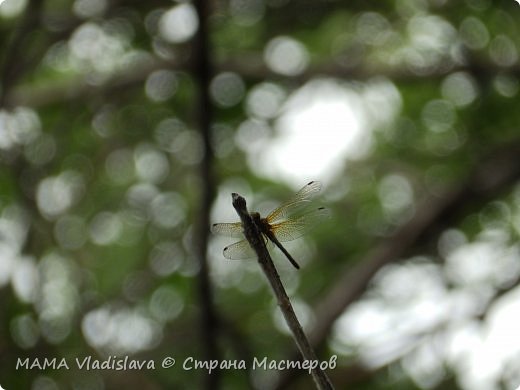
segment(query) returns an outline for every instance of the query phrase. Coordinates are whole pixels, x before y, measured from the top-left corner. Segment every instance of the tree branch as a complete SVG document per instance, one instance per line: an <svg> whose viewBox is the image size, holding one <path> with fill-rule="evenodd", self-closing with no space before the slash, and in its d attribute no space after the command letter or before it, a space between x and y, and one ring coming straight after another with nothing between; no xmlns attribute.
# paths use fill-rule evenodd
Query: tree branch
<svg viewBox="0 0 520 390"><path fill-rule="evenodd" d="M277 299L278 304L283 314L287 324L292 333L294 339L304 359L310 362L318 362L317 357L308 340L297 318L275 267L263 240L260 231L248 212L245 199L234 192L232 195L233 202L233 206L237 212L242 222L245 237L258 256L258 260L266 276ZM326 373L320 369L319 365L311 370L311 374L318 389L334 389Z"/></svg>
<svg viewBox="0 0 520 390"><path fill-rule="evenodd" d="M200 269L198 275L198 285L201 314L202 336L203 346L208 361L215 361L219 359L219 353L217 344L219 323L212 296L212 289L206 253L207 253L211 206L214 192L214 183L212 170L213 156L211 136L212 108L208 90L212 74L212 69L209 56L208 9L208 2L204 0L198 0L194 2L199 18L199 26L194 43L195 56L193 70L198 88L197 116L204 152L199 168L202 189L200 200L201 207L199 213L198 223L195 230L195 247L199 261ZM220 371L216 370L205 375L203 386L207 389L215 389L219 387Z"/></svg>
<svg viewBox="0 0 520 390"><path fill-rule="evenodd" d="M32 0L26 7L26 9L5 50L1 65L0 82L0 107L6 104L10 89L15 84L23 70L24 66L27 61L27 48L29 33L40 26L40 16L43 6L43 0ZM24 57L19 54L24 52Z"/></svg>
<svg viewBox="0 0 520 390"><path fill-rule="evenodd" d="M365 81L377 76L385 76L395 82L406 83L416 83L444 77L450 72L465 71L475 75L494 75L500 70L495 64L482 64L470 63L466 65L458 66L426 75L418 75L402 67L398 68L361 66L353 68L348 68L335 64L319 64L309 67L303 74L296 76L284 76L273 72L265 65L261 56L253 52L246 55L227 58L217 63L214 67L216 72L232 71L249 80L260 81L268 79L273 80L291 81L299 85L314 78L323 77L331 77L346 80ZM119 71L101 84L94 86L88 83L87 78L81 75L62 82L54 81L46 85L36 86L20 86L10 91L5 100L5 105L10 107L22 105L36 108L44 106L77 99L83 99L95 93L110 93L131 88L140 87L151 72L161 69L173 69L179 71L190 71L192 64L180 58L166 60L152 57L149 61L136 64ZM509 74L520 76L520 68L509 68Z"/></svg>

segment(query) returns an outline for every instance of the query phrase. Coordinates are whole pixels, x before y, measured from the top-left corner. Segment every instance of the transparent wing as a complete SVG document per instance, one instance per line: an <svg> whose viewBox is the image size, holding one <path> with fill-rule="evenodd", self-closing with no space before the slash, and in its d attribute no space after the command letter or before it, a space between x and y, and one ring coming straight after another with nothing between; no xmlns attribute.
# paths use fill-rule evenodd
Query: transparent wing
<svg viewBox="0 0 520 390"><path fill-rule="evenodd" d="M244 240L237 242L228 246L224 248L223 253L224 257L231 260L241 260L255 258L256 254L249 244L247 240ZM262 237L268 249L272 248L273 244L269 241L262 235Z"/></svg>
<svg viewBox="0 0 520 390"><path fill-rule="evenodd" d="M271 229L280 242L285 242L297 239L311 230L324 220L330 217L330 212L327 208L321 207L317 209L296 218L289 219L285 221L271 225Z"/></svg>
<svg viewBox="0 0 520 390"><path fill-rule="evenodd" d="M241 222L237 222L235 223L216 223L211 226L211 231L216 234L220 234L225 236L237 238L243 238L243 228Z"/></svg>
<svg viewBox="0 0 520 390"><path fill-rule="evenodd" d="M254 251L246 240L241 241L237 242L228 246L224 248L223 253L224 257L231 260L238 260L252 258L256 255Z"/></svg>
<svg viewBox="0 0 520 390"><path fill-rule="evenodd" d="M274 222L282 220L287 218L301 210L310 203L310 199L320 191L322 186L320 182L316 181L312 181L308 183L289 200L278 207L269 214L266 219L271 224Z"/></svg>

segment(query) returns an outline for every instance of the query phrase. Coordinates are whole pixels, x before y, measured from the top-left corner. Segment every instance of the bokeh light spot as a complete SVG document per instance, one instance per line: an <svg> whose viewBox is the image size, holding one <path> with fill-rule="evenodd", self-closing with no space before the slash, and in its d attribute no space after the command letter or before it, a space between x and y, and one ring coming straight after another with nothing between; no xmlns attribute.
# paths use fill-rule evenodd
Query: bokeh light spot
<svg viewBox="0 0 520 390"><path fill-rule="evenodd" d="M184 221L186 214L186 204L183 198L178 193L171 192L167 193L163 193L154 198L151 204L151 217L154 222L161 227L166 228L174 228Z"/></svg>
<svg viewBox="0 0 520 390"><path fill-rule="evenodd" d="M73 6L73 10L76 15L82 18L88 18L92 17L99 16L106 10L108 4L106 0L75 0Z"/></svg>
<svg viewBox="0 0 520 390"><path fill-rule="evenodd" d="M162 15L159 21L159 31L161 36L167 41L171 43L181 43L190 39L196 32L198 28L198 17L194 6L188 3L180 4L173 7Z"/></svg>
<svg viewBox="0 0 520 390"><path fill-rule="evenodd" d="M49 163L55 157L56 151L56 144L55 140L53 136L49 134L42 133L36 138L27 144L24 148L24 155L27 160L31 163L35 165L43 165Z"/></svg>
<svg viewBox="0 0 520 390"><path fill-rule="evenodd" d="M470 75L464 72L458 72L449 75L443 80L441 88L443 97L450 101L458 107L464 107L472 103L476 99L478 92L476 83Z"/></svg>
<svg viewBox="0 0 520 390"><path fill-rule="evenodd" d="M28 0L3 0L0 4L0 17L8 18L12 18L16 17L24 11L27 5Z"/></svg>
<svg viewBox="0 0 520 390"><path fill-rule="evenodd" d="M506 67L512 66L516 64L518 60L518 51L516 47L515 42L505 35L498 35L491 41L489 49L490 56L493 61L498 65Z"/></svg>
<svg viewBox="0 0 520 390"><path fill-rule="evenodd" d="M483 49L489 42L490 36L485 24L481 21L475 17L469 16L464 19L461 24L459 30L461 38L465 45L471 49L476 50Z"/></svg>
<svg viewBox="0 0 520 390"><path fill-rule="evenodd" d="M134 179L134 159L132 151L128 149L118 149L111 152L106 159L105 164L105 169L108 176L110 180L117 184L126 184L130 182Z"/></svg>
<svg viewBox="0 0 520 390"><path fill-rule="evenodd" d="M391 216L401 214L406 210L413 210L413 202L414 196L412 187L406 178L400 175L395 174L391 174L384 177L380 182L378 188L378 195L384 210L386 212Z"/></svg>
<svg viewBox="0 0 520 390"><path fill-rule="evenodd" d="M520 84L518 78L511 75L500 74L495 77L493 81L493 85L497 92L502 95L509 98L515 97L520 88Z"/></svg>
<svg viewBox="0 0 520 390"><path fill-rule="evenodd" d="M151 314L158 320L161 322L167 322L176 318L181 312L184 306L183 300L180 294L171 286L160 286L152 295L149 305Z"/></svg>
<svg viewBox="0 0 520 390"><path fill-rule="evenodd" d="M54 234L59 245L65 249L73 250L81 248L85 242L87 237L87 231L84 220L80 216L66 215L57 220L54 227Z"/></svg>
<svg viewBox="0 0 520 390"><path fill-rule="evenodd" d="M174 273L181 266L184 261L184 255L182 250L176 242L161 242L154 247L151 252L149 257L150 267L156 275L164 277Z"/></svg>
<svg viewBox="0 0 520 390"><path fill-rule="evenodd" d="M250 114L263 119L271 119L277 116L286 97L286 95L282 88L272 83L267 82L257 85L252 88L247 97L247 101L246 102L248 111Z"/></svg>
<svg viewBox="0 0 520 390"><path fill-rule="evenodd" d="M111 244L119 239L122 233L123 227L121 220L117 214L110 212L99 212L92 220L89 227L90 237L93 242L98 245L107 245Z"/></svg>
<svg viewBox="0 0 520 390"><path fill-rule="evenodd" d="M423 122L430 131L438 133L447 131L453 126L456 120L456 113L452 103L446 100L436 99L427 103L422 110L421 117Z"/></svg>
<svg viewBox="0 0 520 390"><path fill-rule="evenodd" d="M162 336L160 327L158 323L137 309L102 307L91 311L84 316L82 323L82 331L88 343L95 348L101 351L106 351L110 353L133 353L152 348Z"/></svg>
<svg viewBox="0 0 520 390"><path fill-rule="evenodd" d="M72 171L66 171L57 176L45 178L38 184L36 196L38 207L41 213L49 219L53 219L67 210L78 201L84 190L84 182L82 176L76 172Z"/></svg>
<svg viewBox="0 0 520 390"><path fill-rule="evenodd" d="M265 12L265 4L264 0L229 0L229 11L235 23L239 25L248 26L253 25L261 20Z"/></svg>
<svg viewBox="0 0 520 390"><path fill-rule="evenodd" d="M13 287L16 294L21 301L29 303L33 302L37 299L40 279L40 276L34 259L30 257L25 257L21 258L18 258L13 269L12 282Z"/></svg>
<svg viewBox="0 0 520 390"><path fill-rule="evenodd" d="M163 182L169 174L169 161L165 154L149 144L141 144L136 147L134 154L134 157L137 175L142 180L146 182L159 183Z"/></svg>
<svg viewBox="0 0 520 390"><path fill-rule="evenodd" d="M307 50L303 44L293 38L285 36L281 36L275 38L267 43L264 53L264 59L269 68L273 71L280 74L290 76L295 76L303 72L307 67L309 60L309 55Z"/></svg>
<svg viewBox="0 0 520 390"><path fill-rule="evenodd" d="M213 99L220 107L231 107L236 105L243 99L245 92L245 86L240 76L231 72L225 72L217 75L210 83L210 92Z"/></svg>
<svg viewBox="0 0 520 390"><path fill-rule="evenodd" d="M152 101L159 102L164 102L173 97L178 87L178 81L176 76L174 72L167 70L159 70L151 73L148 77L145 84L145 90L147 95Z"/></svg>
<svg viewBox="0 0 520 390"><path fill-rule="evenodd" d="M39 338L40 333L38 324L33 317L29 314L24 314L15 317L11 320L10 327L11 334L16 344L23 349L29 349L35 346Z"/></svg>

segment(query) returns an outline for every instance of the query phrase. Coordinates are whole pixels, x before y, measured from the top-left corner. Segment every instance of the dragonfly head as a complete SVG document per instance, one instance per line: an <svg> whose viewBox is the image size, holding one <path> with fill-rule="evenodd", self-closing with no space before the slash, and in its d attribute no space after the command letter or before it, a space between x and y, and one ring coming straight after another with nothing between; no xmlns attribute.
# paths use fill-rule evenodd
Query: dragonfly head
<svg viewBox="0 0 520 390"><path fill-rule="evenodd" d="M233 203L236 203L237 205L244 206L244 208L246 203L244 198L238 194L236 193L232 193L232 197Z"/></svg>

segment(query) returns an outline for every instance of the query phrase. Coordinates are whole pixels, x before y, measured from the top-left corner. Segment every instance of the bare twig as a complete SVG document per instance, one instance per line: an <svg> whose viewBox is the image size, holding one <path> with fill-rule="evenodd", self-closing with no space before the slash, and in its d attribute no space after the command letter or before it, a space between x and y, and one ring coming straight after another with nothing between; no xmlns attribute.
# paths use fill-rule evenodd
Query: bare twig
<svg viewBox="0 0 520 390"><path fill-rule="evenodd" d="M304 359L308 361L317 362L317 357L308 340L297 318L275 267L263 240L260 231L253 220L247 209L246 202L244 198L237 194L232 193L233 205L239 216L243 224L245 237L258 256L258 260L272 288L287 324L300 351ZM318 389L334 389L326 373L318 365L312 369L311 374Z"/></svg>

